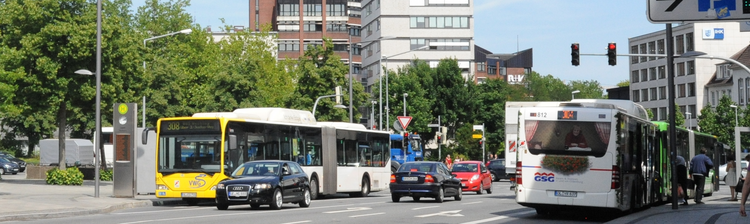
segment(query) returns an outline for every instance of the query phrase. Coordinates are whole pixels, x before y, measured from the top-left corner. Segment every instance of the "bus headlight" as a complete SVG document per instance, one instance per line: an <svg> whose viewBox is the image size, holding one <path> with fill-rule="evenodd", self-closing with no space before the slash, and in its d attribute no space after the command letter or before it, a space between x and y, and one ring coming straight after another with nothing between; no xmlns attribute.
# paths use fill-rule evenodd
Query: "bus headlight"
<svg viewBox="0 0 750 224"><path fill-rule="evenodd" d="M267 189L271 188L271 184L267 183L259 183L261 184L256 184L254 187L254 189Z"/></svg>
<svg viewBox="0 0 750 224"><path fill-rule="evenodd" d="M167 190L167 186L166 185L158 184L156 186L157 191L158 190Z"/></svg>

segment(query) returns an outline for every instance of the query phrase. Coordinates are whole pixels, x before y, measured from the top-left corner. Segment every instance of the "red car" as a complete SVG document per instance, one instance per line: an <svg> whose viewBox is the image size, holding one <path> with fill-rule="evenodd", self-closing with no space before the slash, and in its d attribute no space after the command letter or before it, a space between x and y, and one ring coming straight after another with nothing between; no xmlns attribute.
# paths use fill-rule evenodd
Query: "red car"
<svg viewBox="0 0 750 224"><path fill-rule="evenodd" d="M454 163L452 167L451 172L454 176L460 179L463 191L474 191L478 194L483 194L483 190L490 194L492 193L492 180L491 173L484 164L480 161L459 161L461 162Z"/></svg>

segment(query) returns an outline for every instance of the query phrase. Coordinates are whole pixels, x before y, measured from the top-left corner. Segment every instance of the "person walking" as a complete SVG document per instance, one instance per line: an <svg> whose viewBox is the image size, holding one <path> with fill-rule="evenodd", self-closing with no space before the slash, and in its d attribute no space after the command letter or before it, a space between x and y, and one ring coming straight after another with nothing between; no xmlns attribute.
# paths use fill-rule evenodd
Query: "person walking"
<svg viewBox="0 0 750 224"><path fill-rule="evenodd" d="M684 205L688 205L687 184L687 176L688 178L686 162L683 156L677 155L676 166L678 185L679 186L678 191L678 195L679 195L683 196L680 199L680 204Z"/></svg>
<svg viewBox="0 0 750 224"><path fill-rule="evenodd" d="M740 214L742 217L746 217L747 215L745 208L745 204L749 194L750 196L750 181L746 181L746 177L743 177L744 183L741 190L742 194L740 200L741 204L740 205ZM750 154L749 154L745 156L745 160L749 162L750 162Z"/></svg>
<svg viewBox="0 0 750 224"><path fill-rule="evenodd" d="M730 193L731 197L728 201L737 201L735 188L736 184L737 186L738 178L736 174L736 164L734 160L735 159L729 158L726 169L727 174L725 177L725 185L730 189Z"/></svg>
<svg viewBox="0 0 750 224"><path fill-rule="evenodd" d="M713 164L711 160L706 154L706 149L702 148L699 154L692 158L690 162L691 166L690 169L690 173L692 174L695 187L695 200L694 200L696 204L704 204L702 201L703 193L704 191L705 179L708 175L708 170L713 168Z"/></svg>

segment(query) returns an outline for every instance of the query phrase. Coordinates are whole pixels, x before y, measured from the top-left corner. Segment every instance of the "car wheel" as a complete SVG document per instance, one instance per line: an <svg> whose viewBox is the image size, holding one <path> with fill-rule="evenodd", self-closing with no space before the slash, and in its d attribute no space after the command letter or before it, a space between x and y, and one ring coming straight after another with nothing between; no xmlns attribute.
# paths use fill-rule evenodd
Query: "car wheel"
<svg viewBox="0 0 750 224"><path fill-rule="evenodd" d="M400 200L400 196L398 195L392 195L391 197L393 202L399 202Z"/></svg>
<svg viewBox="0 0 750 224"><path fill-rule="evenodd" d="M218 210L227 210L228 208L228 204L221 203L217 203L217 205L216 206Z"/></svg>
<svg viewBox="0 0 750 224"><path fill-rule="evenodd" d="M303 195L303 200L299 203L300 207L309 207L311 203L310 189L305 189Z"/></svg>
<svg viewBox="0 0 750 224"><path fill-rule="evenodd" d="M480 183L480 186L478 192L477 190L477 194L481 195L482 193L483 195L484 187L483 183Z"/></svg>
<svg viewBox="0 0 750 224"><path fill-rule="evenodd" d="M414 198L413 196L413 200L418 202L419 200L420 202L421 197L419 197L415 196Z"/></svg>
<svg viewBox="0 0 750 224"><path fill-rule="evenodd" d="M491 173L491 180L494 181L499 181L494 173Z"/></svg>
<svg viewBox="0 0 750 224"><path fill-rule="evenodd" d="M282 194L280 190L279 189L275 189L271 202L270 207L275 210L281 209L283 201L282 198Z"/></svg>
<svg viewBox="0 0 750 224"><path fill-rule="evenodd" d="M460 201L462 200L462 189L463 188L459 187L456 196L454 196L454 198L455 200Z"/></svg>
<svg viewBox="0 0 750 224"><path fill-rule="evenodd" d="M312 179L310 182L310 196L311 200L313 200L317 199L319 194L318 187L317 178L312 178Z"/></svg>
<svg viewBox="0 0 750 224"><path fill-rule="evenodd" d="M255 203L251 203L250 206L252 209L256 209L260 207L262 205Z"/></svg>
<svg viewBox="0 0 750 224"><path fill-rule="evenodd" d="M444 189L441 187L440 186L438 194L435 199L438 203L442 203L444 200Z"/></svg>
<svg viewBox="0 0 750 224"><path fill-rule="evenodd" d="M486 189L487 194L492 194L492 184L490 184L490 185L487 190Z"/></svg>

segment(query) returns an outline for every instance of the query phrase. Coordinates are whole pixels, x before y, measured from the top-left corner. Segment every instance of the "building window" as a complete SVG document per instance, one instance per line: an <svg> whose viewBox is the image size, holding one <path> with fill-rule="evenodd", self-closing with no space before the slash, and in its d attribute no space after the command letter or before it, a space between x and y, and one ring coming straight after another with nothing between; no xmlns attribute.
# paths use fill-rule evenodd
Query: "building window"
<svg viewBox="0 0 750 224"><path fill-rule="evenodd" d="M749 105L750 103L750 101L747 100L750 100L750 78L745 78L745 100Z"/></svg>
<svg viewBox="0 0 750 224"><path fill-rule="evenodd" d="M731 71L728 64L720 64L722 65L717 65L718 75L719 78L723 78L722 79L731 77Z"/></svg>
<svg viewBox="0 0 750 224"><path fill-rule="evenodd" d="M280 4L277 6L279 11L279 16L299 16L299 4ZM256 1L261 1L259 0L258 0Z"/></svg>
<svg viewBox="0 0 750 224"><path fill-rule="evenodd" d="M687 51L693 51L694 49L693 33L692 32L690 33L685 34L686 50Z"/></svg>
<svg viewBox="0 0 750 224"><path fill-rule="evenodd" d="M648 76L647 69L641 69L640 71L641 77L641 81L643 82L648 81Z"/></svg>
<svg viewBox="0 0 750 224"><path fill-rule="evenodd" d="M638 83L639 81L639 79L638 70L634 70L632 71L631 72L631 83Z"/></svg>
<svg viewBox="0 0 750 224"><path fill-rule="evenodd" d="M315 2L317 3L307 3L303 4L304 17L305 16L322 16L322 5L320 1Z"/></svg>
<svg viewBox="0 0 750 224"><path fill-rule="evenodd" d="M714 91L711 91L710 96L711 94L711 105L714 106L716 105L716 95Z"/></svg>
<svg viewBox="0 0 750 224"><path fill-rule="evenodd" d="M347 32L347 28L345 23L343 22L334 22L328 21L326 24L326 29L327 31L340 32Z"/></svg>
<svg viewBox="0 0 750 224"><path fill-rule="evenodd" d="M658 78L661 79L665 79L666 77L666 75L665 66L659 66L658 69Z"/></svg>
<svg viewBox="0 0 750 224"><path fill-rule="evenodd" d="M656 72L656 68L654 67L652 67L648 69L649 76L649 80L656 80L657 75Z"/></svg>
<svg viewBox="0 0 750 224"><path fill-rule="evenodd" d="M487 68L487 74L494 75L498 74L497 73L497 67L494 65L488 65Z"/></svg>
<svg viewBox="0 0 750 224"><path fill-rule="evenodd" d="M464 29L469 28L469 17L444 17L410 17L410 28L424 28L447 29Z"/></svg>
<svg viewBox="0 0 750 224"><path fill-rule="evenodd" d="M657 53L660 54L665 54L665 40L663 39L659 39L661 40L657 40Z"/></svg>
<svg viewBox="0 0 750 224"><path fill-rule="evenodd" d="M329 16L346 16L347 14L346 9L347 9L345 1L333 1L329 0L326 5L326 15Z"/></svg>
<svg viewBox="0 0 750 224"><path fill-rule="evenodd" d="M656 52L655 41L654 43L653 41L648 43L648 50L649 54L656 54ZM654 60L656 60L656 57L649 57L648 59L649 61Z"/></svg>
<svg viewBox="0 0 750 224"><path fill-rule="evenodd" d="M691 113L690 118L691 119L693 119L697 117L696 105L689 105L688 107L688 111Z"/></svg>
<svg viewBox="0 0 750 224"><path fill-rule="evenodd" d="M696 95L696 88L695 83L688 83L687 86L688 95L686 96L691 97L697 96Z"/></svg>
<svg viewBox="0 0 750 224"><path fill-rule="evenodd" d="M429 45L431 50L446 51L469 51L470 39L423 39L415 38L411 39L410 46L411 50L415 50L415 49Z"/></svg>
<svg viewBox="0 0 750 224"><path fill-rule="evenodd" d="M641 44L640 44L639 48L640 50L640 54L647 54L647 48L645 43ZM647 57L643 56L641 57L640 58L640 62L642 63L647 61Z"/></svg>
<svg viewBox="0 0 750 224"><path fill-rule="evenodd" d="M640 91L638 90L633 90L632 93L631 99L635 102L639 102L640 96Z"/></svg>
<svg viewBox="0 0 750 224"><path fill-rule="evenodd" d="M744 92L745 94L744 88L745 84L744 83L744 79L740 78L739 80L738 78L738 100L740 105L744 105Z"/></svg>
<svg viewBox="0 0 750 224"><path fill-rule="evenodd" d="M361 27L350 27L349 32L351 36L361 36Z"/></svg>
<svg viewBox="0 0 750 224"><path fill-rule="evenodd" d="M481 72L486 70L486 62L478 62L477 65L477 71L480 71Z"/></svg>
<svg viewBox="0 0 750 224"><path fill-rule="evenodd" d="M689 61L686 63L687 67L687 75L694 75L695 73L695 61Z"/></svg>
<svg viewBox="0 0 750 224"><path fill-rule="evenodd" d="M650 100L653 101L657 100L657 88L650 88Z"/></svg>
<svg viewBox="0 0 750 224"><path fill-rule="evenodd" d="M649 100L648 93L648 89L642 89L641 92L641 101L643 102L647 102Z"/></svg>
<svg viewBox="0 0 750 224"><path fill-rule="evenodd" d="M686 85L684 84L679 84L677 89L678 93L677 94L678 98L681 98L686 97Z"/></svg>
<svg viewBox="0 0 750 224"><path fill-rule="evenodd" d="M315 31L323 31L319 29L322 28L322 25L317 25L316 22L310 21L305 21L303 25L303 30L306 31L314 32Z"/></svg>
<svg viewBox="0 0 750 224"><path fill-rule="evenodd" d="M679 36L675 36L675 53L679 55L684 53L685 52L684 41L684 36L682 35L677 35Z"/></svg>
<svg viewBox="0 0 750 224"><path fill-rule="evenodd" d="M667 99L668 95L667 97L667 91L665 86L661 86L663 87L659 87L659 98L660 100Z"/></svg>
<svg viewBox="0 0 750 224"><path fill-rule="evenodd" d="M685 70L685 64L684 62L680 62L675 64L675 72L676 72L675 76L684 76L686 75Z"/></svg>
<svg viewBox="0 0 750 224"><path fill-rule="evenodd" d="M278 51L282 52L293 51L299 51L299 43L297 42L282 42L278 44Z"/></svg>
<svg viewBox="0 0 750 224"><path fill-rule="evenodd" d="M650 109L652 113L652 116L653 114L652 120L658 120L658 108L652 108Z"/></svg>
<svg viewBox="0 0 750 224"><path fill-rule="evenodd" d="M666 120L667 116L667 108L665 107L660 107L659 110L659 120Z"/></svg>
<svg viewBox="0 0 750 224"><path fill-rule="evenodd" d="M633 45L632 47L631 45L630 52L632 54L638 54L638 47L637 45ZM635 64L639 63L638 58L637 56L631 56L631 64Z"/></svg>

